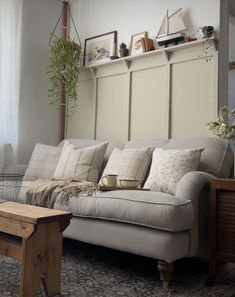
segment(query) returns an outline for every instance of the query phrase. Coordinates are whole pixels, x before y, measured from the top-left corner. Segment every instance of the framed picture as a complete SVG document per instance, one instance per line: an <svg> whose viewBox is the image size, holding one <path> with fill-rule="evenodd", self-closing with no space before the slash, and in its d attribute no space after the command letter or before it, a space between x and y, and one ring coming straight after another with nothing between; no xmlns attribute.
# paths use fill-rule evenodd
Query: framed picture
<svg viewBox="0 0 235 297"><path fill-rule="evenodd" d="M103 63L103 62L108 60L112 56L116 56L117 36L117 31L113 31L103 34L99 35L85 39L84 54L83 65L86 66Z"/></svg>
<svg viewBox="0 0 235 297"><path fill-rule="evenodd" d="M147 37L147 31L143 32L132 35L131 39L130 48L130 54L133 55L138 54L146 52L145 51L144 43L140 41Z"/></svg>

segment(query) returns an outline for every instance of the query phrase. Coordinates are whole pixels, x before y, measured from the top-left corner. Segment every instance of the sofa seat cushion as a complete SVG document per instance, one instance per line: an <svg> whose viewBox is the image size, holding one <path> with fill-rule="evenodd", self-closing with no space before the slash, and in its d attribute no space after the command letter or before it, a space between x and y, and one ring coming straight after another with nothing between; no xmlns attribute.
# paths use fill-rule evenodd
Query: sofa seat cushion
<svg viewBox="0 0 235 297"><path fill-rule="evenodd" d="M194 210L191 201L179 198L166 193L145 191L137 191L133 190L129 191L121 190L116 191L98 192L92 196L81 196L71 198L67 206L56 202L54 206L55 208L72 212L74 216L90 218L95 218L128 223L146 226L158 229L176 232L192 228L194 221Z"/></svg>
<svg viewBox="0 0 235 297"><path fill-rule="evenodd" d="M25 203L26 201L26 193L29 187L31 187L33 185L34 181L29 181L23 180L22 183L18 196L18 201L21 203Z"/></svg>

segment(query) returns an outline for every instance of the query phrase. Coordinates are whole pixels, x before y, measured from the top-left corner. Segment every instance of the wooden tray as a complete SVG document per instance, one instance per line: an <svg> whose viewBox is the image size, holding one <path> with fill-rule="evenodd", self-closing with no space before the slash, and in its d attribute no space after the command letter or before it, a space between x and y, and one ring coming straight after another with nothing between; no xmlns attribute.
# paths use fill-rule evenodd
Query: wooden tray
<svg viewBox="0 0 235 297"><path fill-rule="evenodd" d="M130 190L145 191L150 191L150 189L137 188L131 187L109 187L101 185L99 185L98 189L101 191L106 191L121 190Z"/></svg>

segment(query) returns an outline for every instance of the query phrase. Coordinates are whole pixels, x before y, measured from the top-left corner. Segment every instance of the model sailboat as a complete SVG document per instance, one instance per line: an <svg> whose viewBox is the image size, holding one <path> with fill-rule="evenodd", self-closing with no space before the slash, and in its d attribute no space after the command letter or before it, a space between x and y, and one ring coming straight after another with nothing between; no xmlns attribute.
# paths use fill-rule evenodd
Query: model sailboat
<svg viewBox="0 0 235 297"><path fill-rule="evenodd" d="M183 31L187 29L183 21L181 12L182 8L178 9L178 10L171 14L169 14L168 9L166 15L164 18L159 31L156 37L158 45L161 46L167 46L170 44L176 44L180 42L184 41L184 37L182 34Z"/></svg>

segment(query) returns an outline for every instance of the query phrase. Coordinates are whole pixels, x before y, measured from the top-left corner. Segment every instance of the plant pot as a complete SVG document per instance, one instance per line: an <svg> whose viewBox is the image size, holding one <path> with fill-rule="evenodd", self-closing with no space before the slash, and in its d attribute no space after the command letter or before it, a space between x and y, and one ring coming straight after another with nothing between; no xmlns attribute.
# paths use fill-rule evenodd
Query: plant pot
<svg viewBox="0 0 235 297"><path fill-rule="evenodd" d="M119 49L120 57L124 57L128 56L129 52L130 51L126 48L121 48Z"/></svg>
<svg viewBox="0 0 235 297"><path fill-rule="evenodd" d="M214 32L214 27L212 26L206 26L202 27L203 36L204 38L208 38L212 37L212 36Z"/></svg>

